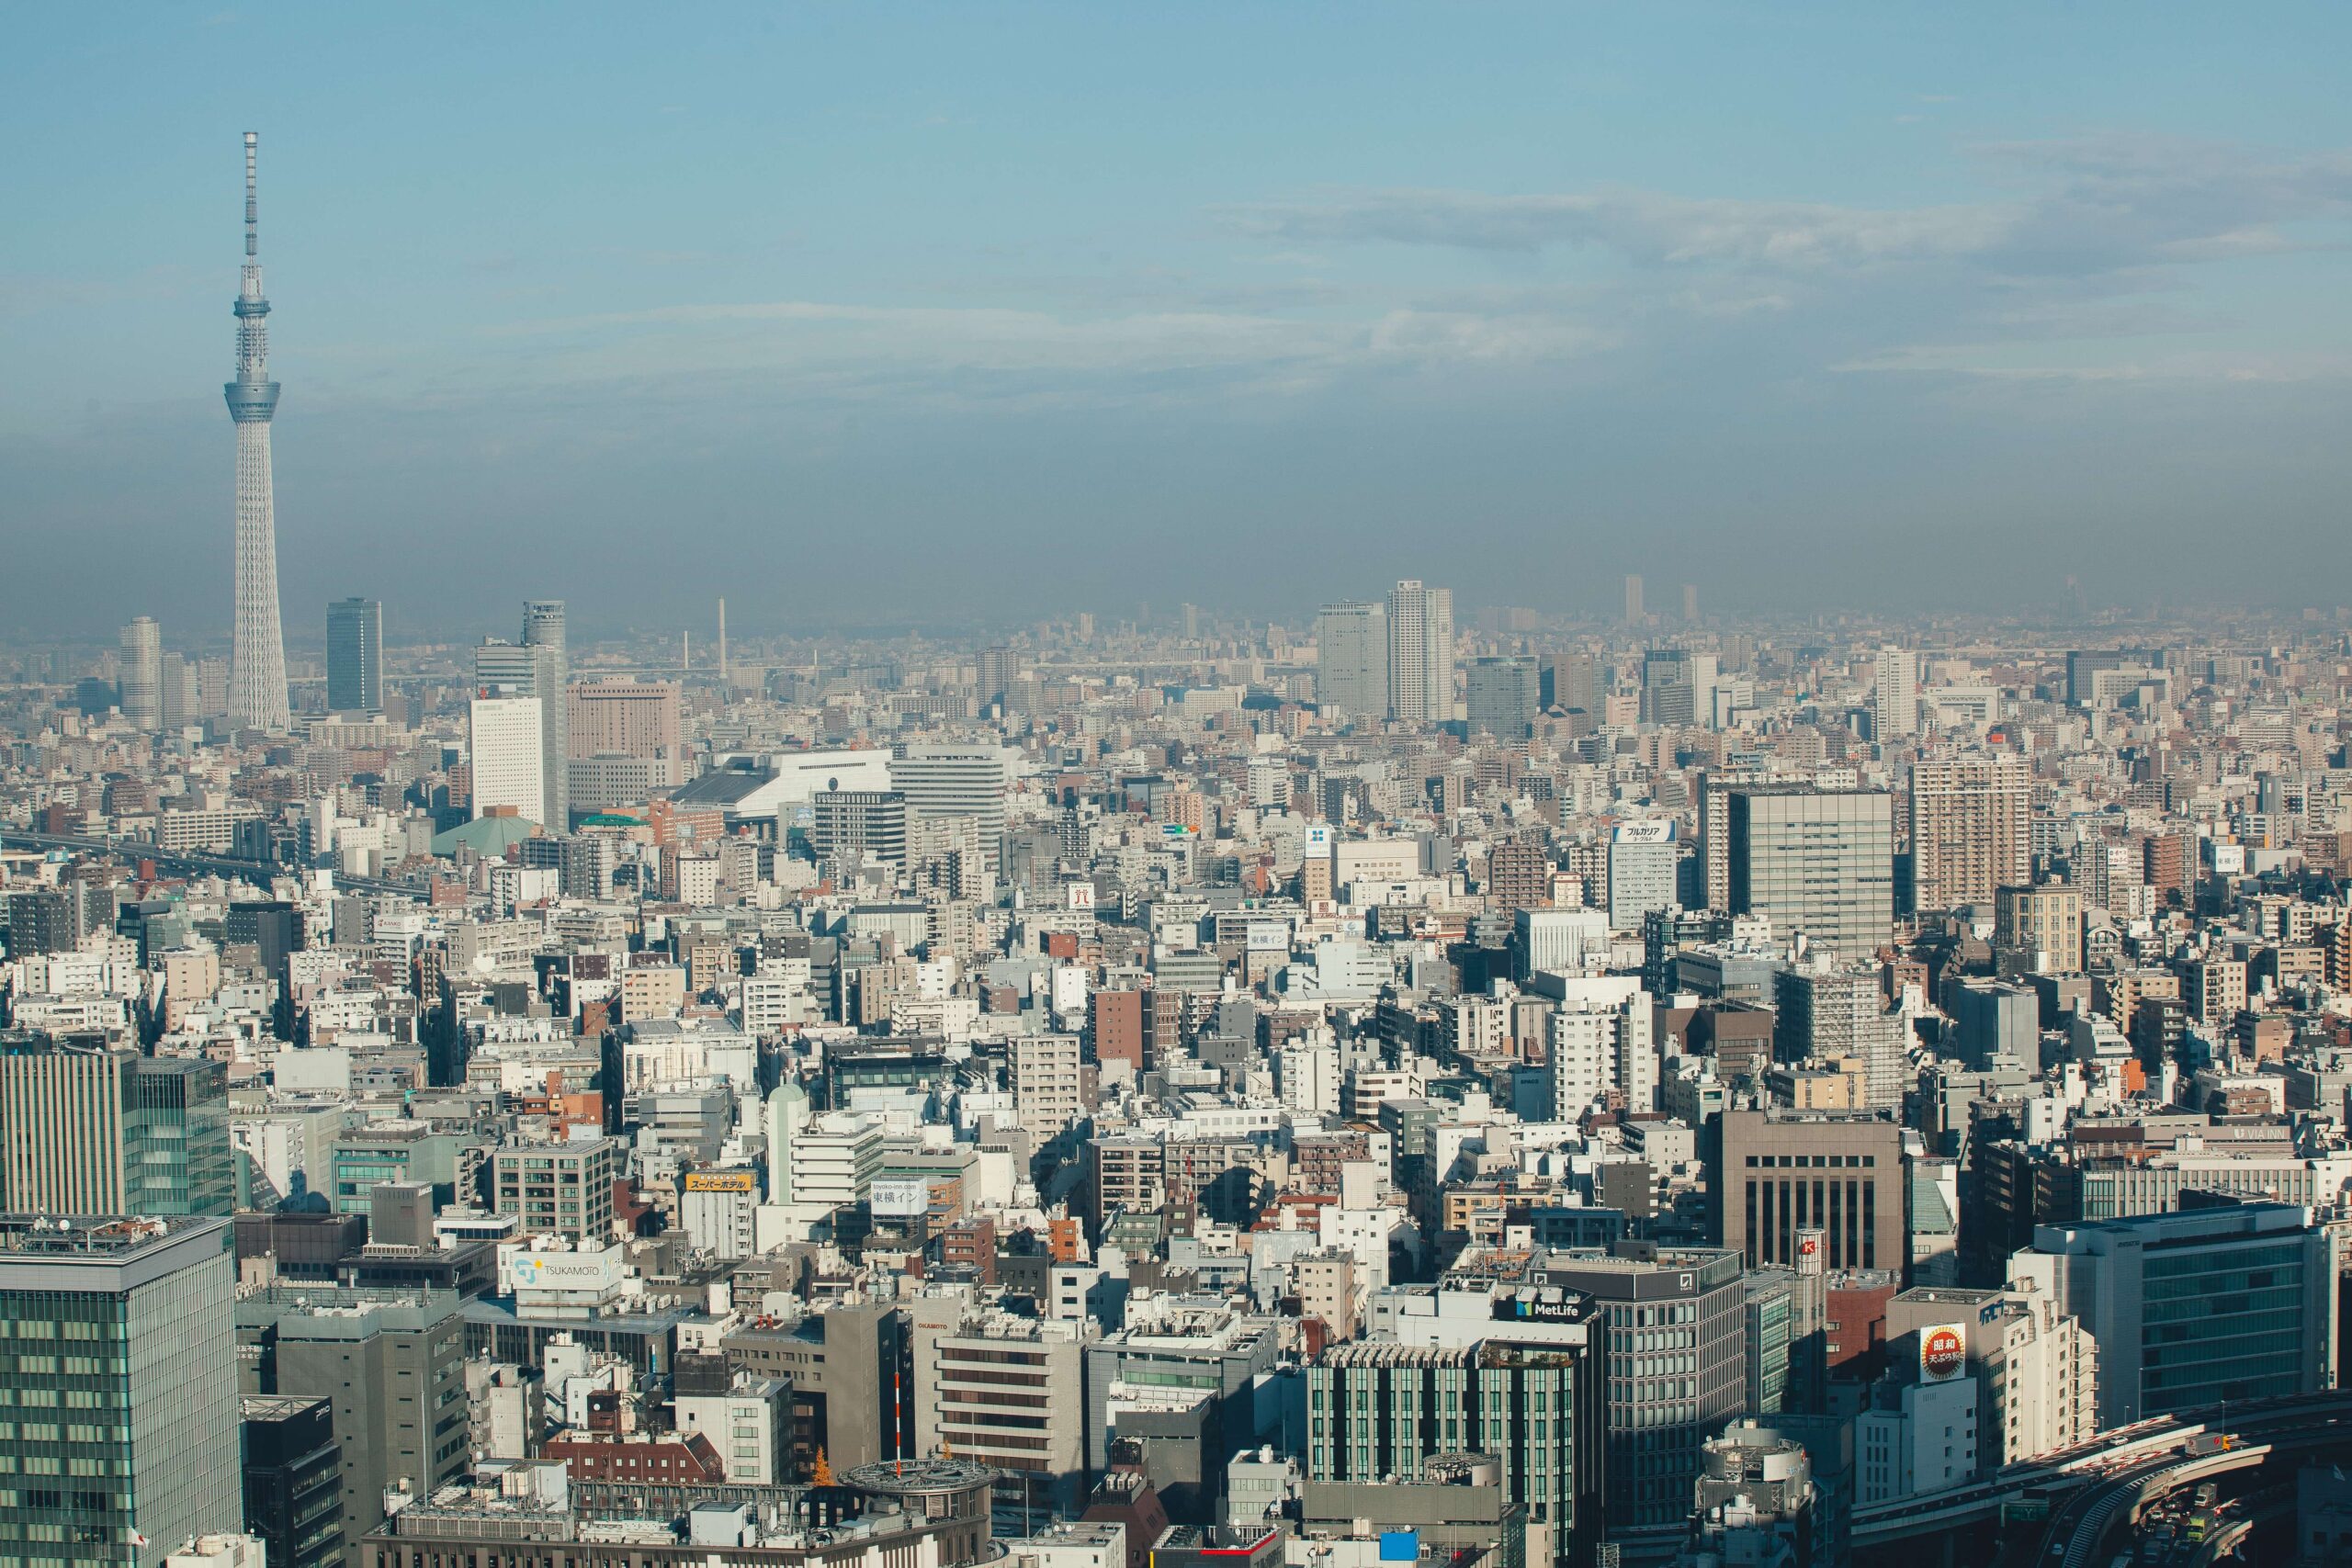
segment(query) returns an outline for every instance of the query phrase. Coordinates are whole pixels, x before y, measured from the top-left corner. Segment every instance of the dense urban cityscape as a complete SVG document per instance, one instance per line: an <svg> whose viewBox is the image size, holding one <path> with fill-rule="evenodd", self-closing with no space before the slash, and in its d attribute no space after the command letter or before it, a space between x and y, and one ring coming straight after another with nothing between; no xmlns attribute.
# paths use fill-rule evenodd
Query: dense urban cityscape
<svg viewBox="0 0 2352 1568"><path fill-rule="evenodd" d="M1512 603L1455 603L1465 544L1433 529L1418 579L1332 553L1281 615L1152 595L1004 615L976 582L969 626L778 630L756 580L707 551L641 561L709 590L688 625L515 580L502 618L450 636L451 610L354 571L317 603L280 592L265 139L246 131L214 606L200 621L126 601L119 630L0 632L0 1568L2095 1568L2352 1562L2352 615L2314 570L2308 606L2145 601L2023 560L2003 612L1720 608L1679 551L1569 603L1550 566ZM232 131L220 139L221 234L234 197Z"/></svg>

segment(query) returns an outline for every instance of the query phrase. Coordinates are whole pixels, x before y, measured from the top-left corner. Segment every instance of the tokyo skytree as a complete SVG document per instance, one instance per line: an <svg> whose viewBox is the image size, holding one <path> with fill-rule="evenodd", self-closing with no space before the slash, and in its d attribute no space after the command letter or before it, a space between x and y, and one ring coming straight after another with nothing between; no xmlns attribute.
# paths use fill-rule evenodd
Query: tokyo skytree
<svg viewBox="0 0 2352 1568"><path fill-rule="evenodd" d="M280 387L267 378L266 302L257 252L256 133L245 132L245 252L240 293L232 309L238 322L238 377L223 389L237 436L234 562L235 603L229 705L231 721L239 728L284 732L290 724L282 639L276 553L270 429Z"/></svg>

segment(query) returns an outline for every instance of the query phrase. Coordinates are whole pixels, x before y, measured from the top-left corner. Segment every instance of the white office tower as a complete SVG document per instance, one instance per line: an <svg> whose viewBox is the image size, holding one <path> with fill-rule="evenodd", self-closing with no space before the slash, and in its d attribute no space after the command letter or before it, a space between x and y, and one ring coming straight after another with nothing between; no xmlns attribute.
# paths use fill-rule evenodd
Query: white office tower
<svg viewBox="0 0 2352 1568"><path fill-rule="evenodd" d="M535 676L534 692L541 700L542 764L548 793L546 825L554 832L569 831L568 658L566 637L566 606L563 601L531 601L524 606L523 645L532 652Z"/></svg>
<svg viewBox="0 0 2352 1568"><path fill-rule="evenodd" d="M124 627L120 635L120 664L119 686L119 707L124 718L139 729L153 731L162 723L162 653L158 624L151 617L140 616Z"/></svg>
<svg viewBox="0 0 2352 1568"><path fill-rule="evenodd" d="M540 698L522 695L477 694L469 707L469 726L473 816L478 819L498 807L512 807L517 815L545 827L547 805L541 739L542 726Z"/></svg>
<svg viewBox="0 0 2352 1568"><path fill-rule="evenodd" d="M267 377L266 303L257 254L256 133L245 132L245 253L240 294L233 307L238 322L238 372L223 389L236 431L233 635L229 716L236 727L282 732L290 724L277 586L270 430L280 387Z"/></svg>
<svg viewBox="0 0 2352 1568"><path fill-rule="evenodd" d="M1440 724L1453 717L1454 643L1451 590L1427 587L1417 580L1399 581L1388 597L1386 613L1388 697L1389 715L1402 723Z"/></svg>
<svg viewBox="0 0 2352 1568"><path fill-rule="evenodd" d="M1880 649L1875 660L1872 695L1873 722L1878 739L1916 735L1918 726L1918 698L1916 653L1908 649L1890 646Z"/></svg>
<svg viewBox="0 0 2352 1568"><path fill-rule="evenodd" d="M1575 1121L1595 1102L1612 1091L1623 1097L1625 1110L1641 1114L1656 1109L1659 1073L1650 997L1636 990L1621 995L1623 987L1604 982L1586 986L1569 985L1561 1010L1553 1015L1550 1027L1555 1120Z"/></svg>
<svg viewBox="0 0 2352 1568"><path fill-rule="evenodd" d="M1351 601L1323 607L1317 619L1318 662L1317 695L1318 707L1325 716L1378 718L1387 710L1387 638L1385 608L1378 603Z"/></svg>
<svg viewBox="0 0 2352 1568"><path fill-rule="evenodd" d="M905 745L888 763L890 787L903 795L911 818L970 818L977 819L980 846L991 875L1000 874L1006 798L1010 789L1012 752L1000 746L965 743L929 743Z"/></svg>

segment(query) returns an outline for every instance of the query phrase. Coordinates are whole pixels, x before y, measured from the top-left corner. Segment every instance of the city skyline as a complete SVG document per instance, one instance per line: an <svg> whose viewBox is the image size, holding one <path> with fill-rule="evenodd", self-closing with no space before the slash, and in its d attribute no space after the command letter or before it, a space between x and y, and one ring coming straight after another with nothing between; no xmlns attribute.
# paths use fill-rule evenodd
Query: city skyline
<svg viewBox="0 0 2352 1568"><path fill-rule="evenodd" d="M2015 561L2080 578L2092 603L2331 604L2352 595L2331 570L2346 350L2332 283L2348 135L2324 62L2343 18L2315 8L2257 38L2213 17L2142 31L2120 9L1893 17L1824 6L1763 20L1670 6L1638 17L1377 10L1353 30L1224 11L1121 21L1044 8L944 19L914 48L880 19L771 16L719 49L606 14L556 41L548 73L503 71L548 41L519 17L469 17L464 65L422 44L433 22L240 11L101 39L66 13L33 17L2 122L56 146L0 174L0 198L43 220L11 236L0 350L47 373L0 403L17 558L0 609L40 636L117 626L135 613L198 632L227 631L205 498L221 493L217 430L202 412L220 231L216 148L251 122L272 137L274 248L300 278L299 437L278 454L285 600L310 606L356 592L413 608L401 626L454 635L503 614L495 582L531 574L593 626L681 618L702 593L620 566L658 525L738 560L737 627L956 623L976 599L1012 615L1183 598L1257 615L1406 577L1453 582L1464 600L1606 613L1626 572L1695 585L1711 610L1996 609L2017 593ZM1129 549L1069 550L1070 538L1166 542L1139 584ZM259 83L232 64L265 28L285 67ZM1286 591L1344 553L1365 581ZM93 546L117 564L101 577L63 570Z"/></svg>

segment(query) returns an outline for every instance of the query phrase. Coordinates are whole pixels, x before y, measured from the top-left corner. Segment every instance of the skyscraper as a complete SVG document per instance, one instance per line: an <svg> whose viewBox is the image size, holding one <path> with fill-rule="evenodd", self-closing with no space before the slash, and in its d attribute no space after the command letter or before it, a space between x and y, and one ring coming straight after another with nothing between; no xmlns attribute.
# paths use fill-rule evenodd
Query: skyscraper
<svg viewBox="0 0 2352 1568"><path fill-rule="evenodd" d="M1317 619L1318 660L1317 699L1322 712L1358 717L1378 717L1387 707L1386 675L1387 642L1385 607L1374 602L1350 601L1323 607Z"/></svg>
<svg viewBox="0 0 2352 1568"><path fill-rule="evenodd" d="M1999 887L2028 885L2031 869L2030 813L2032 784L2031 767L2022 756L1995 754L1923 761L1914 766L1910 795L1910 824L1916 883L1915 907L1922 910L1947 910L1965 905L1991 905Z"/></svg>
<svg viewBox="0 0 2352 1568"><path fill-rule="evenodd" d="M119 706L125 719L141 730L154 730L161 725L162 654L158 624L151 617L139 616L123 628L120 637L120 667L119 685Z"/></svg>
<svg viewBox="0 0 2352 1568"><path fill-rule="evenodd" d="M256 133L245 132L245 258L234 313L238 321L238 373L223 389L237 434L234 553L234 615L229 714L237 727L281 732L289 726L289 715L278 601L270 431L280 387L267 378L266 302L257 250Z"/></svg>
<svg viewBox="0 0 2352 1568"><path fill-rule="evenodd" d="M1503 741L1523 739L1530 732L1538 704L1538 671L1532 656L1485 657L1474 660L1467 670L1465 682L1465 710L1469 735L1489 734Z"/></svg>
<svg viewBox="0 0 2352 1568"><path fill-rule="evenodd" d="M0 1212L70 1214L227 1215L234 1201L225 1068L214 1061L66 1045L38 1032L16 1032L0 1040Z"/></svg>
<svg viewBox="0 0 2352 1568"><path fill-rule="evenodd" d="M1813 952L1840 961L1871 957L1891 933L1894 912L1892 797L1883 792L1826 792L1805 788L1761 787L1738 789L1728 796L1728 904L1730 912L1765 915L1776 942L1803 934Z"/></svg>
<svg viewBox="0 0 2352 1568"><path fill-rule="evenodd" d="M1624 579L1624 621L1633 626L1640 623L1645 619L1644 589L1643 578L1638 574L1628 574Z"/></svg>
<svg viewBox="0 0 2352 1568"><path fill-rule="evenodd" d="M376 600L353 597L334 602L329 605L327 623L327 665L328 707L334 712L381 712L381 604Z"/></svg>
<svg viewBox="0 0 2352 1568"><path fill-rule="evenodd" d="M538 697L508 694L512 689L492 685L482 687L469 706L469 746L473 818L480 818L498 807L512 807L517 815L546 827L548 808L541 747L541 705Z"/></svg>
<svg viewBox="0 0 2352 1568"><path fill-rule="evenodd" d="M566 606L563 601L533 601L526 603L522 644L533 650L536 682L535 693L540 699L542 731L542 768L547 801L545 825L551 833L569 830L569 796L566 761L569 752L568 657L566 637Z"/></svg>
<svg viewBox="0 0 2352 1568"><path fill-rule="evenodd" d="M1880 649L1873 665L1872 703L1873 733L1880 740L1916 734L1918 727L1917 664L1913 650L1889 645Z"/></svg>
<svg viewBox="0 0 2352 1568"><path fill-rule="evenodd" d="M1386 607L1388 706L1390 716L1403 723L1441 724L1452 717L1454 641L1451 589L1427 588L1418 580L1400 581L1389 594Z"/></svg>
<svg viewBox="0 0 2352 1568"><path fill-rule="evenodd" d="M153 1568L189 1537L238 1530L243 1519L232 1237L225 1219L130 1220L80 1217L62 1226L42 1217L0 1217L0 1320L12 1325L6 1400L12 1410L57 1418L13 1424L6 1449L15 1484L0 1493L0 1536L25 1562Z"/></svg>

